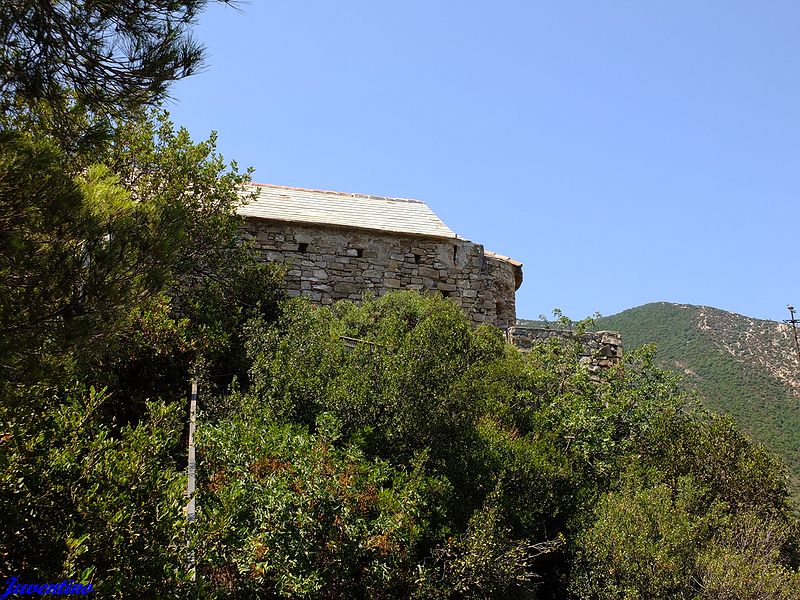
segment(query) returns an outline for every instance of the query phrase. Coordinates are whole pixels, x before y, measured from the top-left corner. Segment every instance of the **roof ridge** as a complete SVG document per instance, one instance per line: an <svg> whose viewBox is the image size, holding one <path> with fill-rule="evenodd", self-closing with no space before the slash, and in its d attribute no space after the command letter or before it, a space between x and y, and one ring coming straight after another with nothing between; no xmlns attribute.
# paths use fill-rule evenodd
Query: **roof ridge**
<svg viewBox="0 0 800 600"><path fill-rule="evenodd" d="M315 193L328 194L346 197L393 201L402 202L418 203L427 205L424 201L416 199L394 197L380 196L368 194L345 192L330 190L325 190L273 184L251 182L250 185L257 187L263 187L277 189L282 189L292 191L310 192Z"/></svg>

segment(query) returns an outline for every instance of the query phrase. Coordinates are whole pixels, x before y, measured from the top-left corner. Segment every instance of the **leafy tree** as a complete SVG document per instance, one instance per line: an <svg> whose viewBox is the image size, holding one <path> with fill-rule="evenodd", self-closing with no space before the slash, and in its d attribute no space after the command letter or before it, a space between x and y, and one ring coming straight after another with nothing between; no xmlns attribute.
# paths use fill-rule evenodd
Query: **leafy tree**
<svg viewBox="0 0 800 600"><path fill-rule="evenodd" d="M0 151L0 220L5 234L0 239L0 370L0 472L4 533L3 570L40 581L91 575L109 597L127 597L133 584L162 597L177 597L187 587L186 542L181 469L181 406L190 369L211 379L233 367L242 370L241 325L254 316L269 320L280 294L275 270L257 264L255 255L238 240L235 207L246 175L226 166L215 152L213 140L196 145L163 116L120 126L114 151L107 153L105 163L80 169L49 140L6 132ZM82 392L94 385L104 393Z"/></svg>
<svg viewBox="0 0 800 600"><path fill-rule="evenodd" d="M21 99L28 103L44 101L53 109L59 109L67 95L90 112L122 116L132 108L151 106L163 98L169 83L196 72L202 65L204 48L191 37L189 29L206 5L208 0L83 1L53 2L37 0L9 0L0 7L0 109L4 112L14 111Z"/></svg>
<svg viewBox="0 0 800 600"><path fill-rule="evenodd" d="M267 328L255 321L248 326L248 347L253 360L251 389L237 395L236 408L217 425L207 426L202 457L212 465L200 503L210 507L211 530L218 531L220 521L240 530L235 541L223 542L238 558L238 585L247 585L255 559L241 551L254 530L267 530L281 519L263 521L269 511L258 506L284 506L274 477L260 486L241 470L262 454L287 466L280 476L304 474L305 453L286 454L279 439L300 440L281 428L303 426L314 436L327 436L327 445L367 463L384 465L388 473L418 472L412 488L422 503L412 513L424 521L401 519L419 529L412 543L396 548L404 561L381 565L387 579L383 593L380 587L357 588L363 593L392 597L392 588L423 597L449 597L456 588L463 597L479 597L530 594L539 580L541 559L558 545L540 538L529 539L526 533L542 534L540 528L514 531L502 482L508 461L495 461L479 425L489 398L483 383L493 366L520 358L516 351L505 346L499 333L489 328L474 329L457 306L441 297L425 297L414 294L390 294L378 299L368 299L360 306L342 302L332 310L314 307L302 300L289 300L278 323ZM308 500L320 510L308 523L342 522L342 528L357 527L356 513L336 511L347 503L318 504ZM321 562L291 569L291 577L320 577L338 590L340 575L330 574ZM358 558L360 550L355 545L350 555L336 559L336 565L375 560ZM373 482L380 496L400 489L385 479ZM232 481L242 482L236 502L230 497ZM280 561L285 545L266 544ZM340 336L361 340L349 351ZM372 579L364 573L355 585L364 586ZM335 435L327 434L329 421L335 423ZM300 495L290 506L306 506ZM305 526L298 523L287 531L302 531ZM281 587L273 572L270 585Z"/></svg>
<svg viewBox="0 0 800 600"><path fill-rule="evenodd" d="M795 546L797 540L787 492L785 466L738 430L730 417L720 417L699 408L696 404L661 404L626 454L617 459L618 474L592 509L593 516L576 536L577 558L571 585L575 595L584 598L672 598L795 597L799 572ZM746 578L737 570L748 563Z"/></svg>
<svg viewBox="0 0 800 600"><path fill-rule="evenodd" d="M249 341L254 386L251 393L272 410L275 420L313 425L319 412L332 411L341 422L345 436L360 435L371 455L404 464L420 452L428 452L430 464L455 480L465 482L471 467L469 450L478 444L477 421L484 409L483 398L472 390L482 379L488 366L506 352L498 331L487 328L474 329L457 306L441 298L428 298L412 294L390 294L357 306L351 303L339 303L332 311L300 301L290 303L281 320L273 327L265 330L254 327ZM487 489L465 484L458 492L482 498ZM364 339L350 353L340 336Z"/></svg>
<svg viewBox="0 0 800 600"><path fill-rule="evenodd" d="M582 562L572 585L577 596L588 598L682 598L693 597L696 591L694 580L696 561L701 548L719 524L721 506L708 513L697 510L697 490L691 479L685 479L676 494L666 484L649 489L628 489L605 496L596 507L597 522L579 537Z"/></svg>
<svg viewBox="0 0 800 600"><path fill-rule="evenodd" d="M180 597L191 592L185 527L181 446L183 386L190 371L224 388L230 371L246 371L241 328L249 319L271 320L280 295L277 270L261 265L238 237L235 209L249 175L226 165L215 150L215 139L195 145L184 130L175 131L166 114L146 114L165 95L168 83L191 73L201 62L202 50L187 31L205 1L53 2L14 0L0 5L0 512L2 570L35 581L90 577L106 597L129 597L132 589L146 590L155 597Z"/></svg>
<svg viewBox="0 0 800 600"><path fill-rule="evenodd" d="M37 141L22 135L5 134L0 144L0 224L6 233L0 244L0 267L4 276L0 284L0 365L6 380L18 383L36 381L45 376L52 382L78 374L108 374L132 325L161 301L172 305L173 328L190 312L197 317L203 313L191 297L195 285L216 273L217 285L238 289L232 279L253 277L263 285L250 287L249 298L239 298L264 311L272 298L268 290L275 277L249 272L256 258L238 240L236 206L240 201L240 188L249 176L227 166L214 151L214 139L194 145L185 131L174 132L172 125L164 115L127 124L119 129L116 143L105 164L71 175L68 159L48 142ZM189 341L199 350L199 335Z"/></svg>
<svg viewBox="0 0 800 600"><path fill-rule="evenodd" d="M331 413L320 413L313 435L304 427L276 424L268 409L246 400L233 419L205 427L199 439L204 486L200 496L201 573L207 584L204 594L231 597L277 596L282 597L422 597L499 597L531 591L538 578L538 557L552 551L554 544L533 544L513 537L494 495L490 495L461 532L442 526L456 499L448 479L429 473L425 454L408 464L396 466L382 459L370 459L356 443L343 441L341 425Z"/></svg>
<svg viewBox="0 0 800 600"><path fill-rule="evenodd" d="M707 547L698 561L700 583L703 597L715 600L738 598L749 600L788 600L797 598L800 587L800 573L797 568L797 561L787 559L787 554L797 549L791 547L797 543L796 524L791 524L780 518L766 518L751 514L744 513L716 536L712 544Z"/></svg>
<svg viewBox="0 0 800 600"><path fill-rule="evenodd" d="M686 373L682 383L684 388L697 390L706 408L734 417L737 425L785 461L790 471L790 486L796 507L800 507L800 405L792 388L771 374L772 369L752 357L751 353L764 356L768 365L782 364L783 344L778 342L773 322L752 320L723 311L704 307L653 302L597 321L598 328L622 331L627 349L654 342L658 345L658 364L679 373ZM726 347L746 339L744 355L732 356Z"/></svg>

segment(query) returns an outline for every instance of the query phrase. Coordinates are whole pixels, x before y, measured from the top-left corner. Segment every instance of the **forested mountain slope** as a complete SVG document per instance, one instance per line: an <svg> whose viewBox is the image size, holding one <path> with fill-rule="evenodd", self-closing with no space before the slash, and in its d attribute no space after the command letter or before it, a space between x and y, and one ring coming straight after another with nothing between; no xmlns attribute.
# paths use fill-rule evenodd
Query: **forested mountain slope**
<svg viewBox="0 0 800 600"><path fill-rule="evenodd" d="M800 488L800 372L791 332L787 325L781 322L760 320L709 307L661 302L643 305L597 321L597 329L619 330L622 334L626 349L632 349L643 344L656 344L659 365L681 373L686 385L698 390L707 406L713 410L731 414L743 428L770 449L783 457L791 471L793 489Z"/></svg>

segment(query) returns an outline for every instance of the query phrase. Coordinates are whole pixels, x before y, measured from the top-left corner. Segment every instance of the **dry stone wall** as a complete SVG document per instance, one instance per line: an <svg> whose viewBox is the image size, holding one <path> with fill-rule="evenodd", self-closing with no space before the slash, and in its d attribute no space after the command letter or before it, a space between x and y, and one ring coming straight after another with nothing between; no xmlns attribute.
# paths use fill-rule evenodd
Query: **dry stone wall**
<svg viewBox="0 0 800 600"><path fill-rule="evenodd" d="M589 364L589 370L594 371L616 365L623 357L623 345L620 333L611 331L589 332L578 335L568 331L540 328L514 326L507 331L508 340L521 350L526 351L531 349L534 345L542 343L552 338L571 341L579 340L582 346L581 361Z"/></svg>
<svg viewBox="0 0 800 600"><path fill-rule="evenodd" d="M242 229L243 236L253 241L266 260L285 263L287 268L286 280L289 296L304 295L317 304L326 305L340 299L360 300L366 291L379 296L389 291L401 289L438 292L458 303L474 323L489 323L505 329L516 323L515 292L522 278L520 267L486 254L482 245L456 238L429 238L373 231L295 224L248 218Z"/></svg>

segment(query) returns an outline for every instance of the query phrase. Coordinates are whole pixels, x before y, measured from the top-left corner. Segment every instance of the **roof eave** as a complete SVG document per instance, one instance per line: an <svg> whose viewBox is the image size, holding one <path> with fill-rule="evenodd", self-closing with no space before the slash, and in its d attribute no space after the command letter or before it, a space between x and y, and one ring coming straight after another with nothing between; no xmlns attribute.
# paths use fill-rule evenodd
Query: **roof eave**
<svg viewBox="0 0 800 600"><path fill-rule="evenodd" d="M377 233L390 234L400 237L412 237L418 239L459 240L464 241L457 234L447 235L442 235L430 233L413 232L391 229L372 228L354 225L348 225L329 223L322 223L314 221L307 221L291 219L283 219L277 218L243 214L239 214L246 220L256 220L264 222L270 222L296 225L315 228L326 228L340 230L354 230Z"/></svg>

